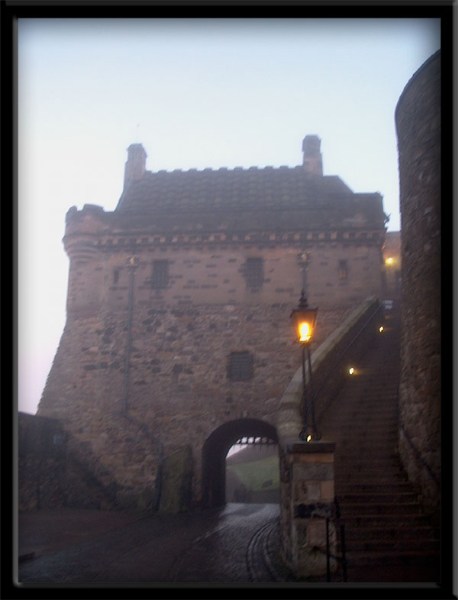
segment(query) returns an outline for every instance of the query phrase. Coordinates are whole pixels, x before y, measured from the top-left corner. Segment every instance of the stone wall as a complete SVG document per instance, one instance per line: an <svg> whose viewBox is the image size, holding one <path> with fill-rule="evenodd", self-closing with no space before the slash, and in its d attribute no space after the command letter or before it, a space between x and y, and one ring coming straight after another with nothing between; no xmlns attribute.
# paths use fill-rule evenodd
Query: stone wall
<svg viewBox="0 0 458 600"><path fill-rule="evenodd" d="M120 489L135 491L154 500L160 463L184 442L193 448L193 481L194 499L199 500L201 491L201 449L211 433L224 423L242 418L258 418L274 425L280 398L287 383L300 364L300 352L294 341L290 319L291 305L269 306L213 305L176 308L137 306L132 313L130 337L126 310L95 317L73 318L67 324L39 408L39 414L62 419L75 447L104 485L114 484L120 486L118 496L125 498ZM237 351L247 351L253 356L253 376L246 381L233 381L228 376L229 354ZM317 344L331 333L348 309L320 311L317 326Z"/></svg>
<svg viewBox="0 0 458 600"><path fill-rule="evenodd" d="M132 256L136 258L134 289L136 304L154 306L217 304L295 304L302 287L301 243L288 234L291 239L278 243L279 234L272 234L274 241L269 244L239 243L218 244L215 240L207 243L170 244L165 236L152 236L131 231L127 220L124 237L120 237L119 226L100 207L86 207L80 212L69 211L67 228L64 240L70 259L67 310L70 316L94 316L101 310L123 310L128 302L131 287L129 261ZM318 239L307 243L308 263L307 282L309 301L325 309L351 305L370 295L381 296L383 263L380 238L358 239L355 233L334 234L329 232L312 234ZM261 283L253 287L247 279L246 265L249 259L262 259ZM155 261L166 261L167 277L163 287L156 287L151 283Z"/></svg>
<svg viewBox="0 0 458 600"><path fill-rule="evenodd" d="M18 438L18 508L22 511L67 507L108 509L117 507L115 491L110 485L106 486L96 477L88 462L87 452L79 456L72 438L64 429L59 420L19 412L17 424Z"/></svg>
<svg viewBox="0 0 458 600"><path fill-rule="evenodd" d="M65 478L66 460L65 453L66 439L60 423L54 419L42 418L19 412L18 421L18 505L20 510L30 510L42 508L51 508L63 506L65 502Z"/></svg>
<svg viewBox="0 0 458 600"><path fill-rule="evenodd" d="M402 328L400 406L400 449L403 462L410 479L421 487L424 506L432 512L438 508L440 499L439 492L441 436L440 431L441 375L441 137L441 56L439 51L419 69L408 83L399 100L396 111L396 124L398 137L402 234Z"/></svg>

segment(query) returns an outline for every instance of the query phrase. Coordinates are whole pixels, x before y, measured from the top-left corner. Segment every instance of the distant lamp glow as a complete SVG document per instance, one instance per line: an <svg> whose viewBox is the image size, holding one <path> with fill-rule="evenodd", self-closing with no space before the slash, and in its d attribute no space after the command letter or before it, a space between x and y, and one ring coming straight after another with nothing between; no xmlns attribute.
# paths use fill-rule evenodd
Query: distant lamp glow
<svg viewBox="0 0 458 600"><path fill-rule="evenodd" d="M393 257L387 257L385 260L385 264L388 266L392 266L394 263L395 262Z"/></svg>
<svg viewBox="0 0 458 600"><path fill-rule="evenodd" d="M382 333L383 333L384 329L384 327L382 326L379 327L379 332Z"/></svg>
<svg viewBox="0 0 458 600"><path fill-rule="evenodd" d="M313 438L311 434L309 434L308 436L307 434L306 440L307 442L311 442Z"/></svg>
<svg viewBox="0 0 458 600"><path fill-rule="evenodd" d="M348 370L348 372L350 375L354 375L355 373L355 369L354 367L350 367Z"/></svg>

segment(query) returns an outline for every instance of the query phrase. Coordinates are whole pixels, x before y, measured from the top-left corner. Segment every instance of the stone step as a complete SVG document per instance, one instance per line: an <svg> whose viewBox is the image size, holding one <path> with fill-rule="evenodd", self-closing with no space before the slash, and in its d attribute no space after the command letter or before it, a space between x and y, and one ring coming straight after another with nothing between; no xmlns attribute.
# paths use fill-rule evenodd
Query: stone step
<svg viewBox="0 0 458 600"><path fill-rule="evenodd" d="M382 455L384 458L388 457L399 460L398 447L398 440L394 438L386 440L386 436L378 438L375 436L366 435L368 436L359 436L356 438L345 442L343 441L334 440L335 444L335 455L344 457L365 459L368 453Z"/></svg>
<svg viewBox="0 0 458 600"><path fill-rule="evenodd" d="M356 466L366 466L369 468L373 465L372 469L375 470L378 468L388 468L397 471L401 469L401 463L399 457L394 457L389 454L380 454L375 451L362 451L360 455L356 455L354 452L350 453L349 451L345 453L339 452L336 449L335 458L335 465L339 464L339 468L351 470Z"/></svg>
<svg viewBox="0 0 458 600"><path fill-rule="evenodd" d="M382 390L370 399L366 395L361 396L361 393L354 390L349 390L348 398L346 398L346 405L340 403L345 394L339 395L339 407L334 413L329 415L330 419L349 418L347 417L357 418L364 413L384 416L396 416L398 413L398 398L388 399Z"/></svg>
<svg viewBox="0 0 458 600"><path fill-rule="evenodd" d="M431 540L438 541L438 530L428 525L409 526L398 523L396 527L351 527L346 528L346 539L349 544L354 541L367 540L380 540L382 541L405 540L413 541L420 544L422 540Z"/></svg>
<svg viewBox="0 0 458 600"><path fill-rule="evenodd" d="M407 503L413 503L418 501L418 495L410 490L408 491L393 493L380 492L376 493L372 492L360 493L344 493L339 496L339 502L345 505L353 505L362 504L364 505L377 503L378 504Z"/></svg>
<svg viewBox="0 0 458 600"><path fill-rule="evenodd" d="M355 398L353 398L353 403L350 404L350 399L348 400L348 404L346 408L334 413L333 416L329 415L329 420L335 422L342 420L359 419L365 416L370 416L395 419L398 417L399 410L397 404L386 405L382 408L374 404L370 405L363 402L355 404ZM342 399L339 396L339 403Z"/></svg>
<svg viewBox="0 0 458 600"><path fill-rule="evenodd" d="M341 415L338 421L334 421L334 423L338 423L345 427L351 427L357 424L363 426L369 422L374 425L386 423L393 424L398 422L398 414L379 413L375 413L372 411L359 411L357 415Z"/></svg>
<svg viewBox="0 0 458 600"><path fill-rule="evenodd" d="M346 494L371 494L384 493L388 494L405 493L409 491L416 493L415 488L412 487L410 483L406 481L395 483L390 480L385 483L376 480L375 483L368 483L360 482L352 483L345 479L342 481L336 482L336 494L339 499Z"/></svg>
<svg viewBox="0 0 458 600"><path fill-rule="evenodd" d="M380 443L390 443L397 438L398 434L397 429L397 421L392 423L384 422L372 422L366 419L364 422L360 423L351 422L339 424L338 428L332 429L326 428L326 437L330 439L332 435L334 442L346 443L355 445L368 439L372 439Z"/></svg>
<svg viewBox="0 0 458 600"><path fill-rule="evenodd" d="M340 472L340 476L343 478L355 476L367 476L373 479L388 480L392 477L401 477L405 479L406 477L400 463L397 464L393 462L372 459L366 462L357 462L353 460L342 457L336 455L335 459L335 463L336 478L338 469Z"/></svg>
<svg viewBox="0 0 458 600"><path fill-rule="evenodd" d="M378 527L391 528L399 526L401 523L403 527L408 527L429 526L430 524L427 518L423 514L419 513L414 514L408 513L400 515L393 513L391 514L386 513L382 514L350 514L342 515L341 521L345 526L346 529L353 528L371 528Z"/></svg>
<svg viewBox="0 0 458 600"><path fill-rule="evenodd" d="M380 373L378 364L375 369L373 365L370 369L367 369L364 375L352 378L347 378L342 389L342 395L351 391L356 391L362 396L369 398L379 397L382 390L388 399L395 399L398 394L398 386L397 381L394 381L396 375L399 376L399 371L395 371L394 369L390 369L389 380L386 379L386 373Z"/></svg>
<svg viewBox="0 0 458 600"><path fill-rule="evenodd" d="M347 540L346 549L349 554L360 552L368 553L372 552L377 553L397 553L417 552L419 546L421 546L421 553L434 554L439 552L440 545L438 540L428 539L423 539L416 541L412 539L400 540L393 540L391 541L378 538L366 538L365 540L353 541ZM339 554L341 549L338 545Z"/></svg>
<svg viewBox="0 0 458 600"><path fill-rule="evenodd" d="M413 566L418 567L422 565L430 567L432 562L438 562L437 552L425 551L418 549L405 551L387 552L380 551L369 552L365 550L347 551L346 556L347 564L352 567L371 566L379 565L385 568L391 566Z"/></svg>
<svg viewBox="0 0 458 600"><path fill-rule="evenodd" d="M335 479L336 489L342 484L378 485L376 484L385 485L407 483L406 476L401 472L390 474L387 478L386 473L381 474L368 471L353 471L339 472L336 466L336 475Z"/></svg>
<svg viewBox="0 0 458 600"><path fill-rule="evenodd" d="M335 458L335 462L340 464L342 466L348 465L352 469L361 466L366 466L370 467L372 465L374 470L379 468L396 467L401 465L399 457L388 454L382 457L375 452L369 455L362 452L359 455L353 452L340 452L336 449Z"/></svg>
<svg viewBox="0 0 458 600"><path fill-rule="evenodd" d="M363 448L358 452L352 449L336 449L335 460L343 463L344 461L350 463L360 463L374 461L389 463L397 465L401 465L399 457L393 453L388 449L378 448L371 448Z"/></svg>
<svg viewBox="0 0 458 600"><path fill-rule="evenodd" d="M415 502L375 504L366 504L345 502L340 504L340 507L342 519L355 515L359 517L368 517L376 515L387 514L398 515L401 521L405 515L420 515L420 509L419 504Z"/></svg>
<svg viewBox="0 0 458 600"><path fill-rule="evenodd" d="M364 422L358 423L352 421L335 424L326 423L326 428L323 433L326 433L326 437L335 441L345 442L349 444L355 444L357 440L364 439L370 436L371 438L375 435L377 442L383 441L388 444L393 439L397 439L399 434L397 428L398 421L388 422L384 422L370 421L366 418Z"/></svg>
<svg viewBox="0 0 458 600"><path fill-rule="evenodd" d="M356 479L375 481L374 482L380 479L393 479L397 481L401 481L405 480L405 476L403 472L400 468L396 468L390 465L380 464L376 467L373 467L368 464L350 464L346 462L342 463L335 461L335 471L340 470L339 478L335 479L342 480L347 478L353 481Z"/></svg>
<svg viewBox="0 0 458 600"><path fill-rule="evenodd" d="M326 435L326 438L336 442L338 441L351 443L355 443L354 440L363 438L374 435L381 440L388 440L392 438L397 439L398 435L397 424L397 420L386 424L380 424L380 427L372 421L369 431L367 427L367 419L360 423L356 423L353 421L333 423L326 423L322 430L322 436Z"/></svg>
<svg viewBox="0 0 458 600"><path fill-rule="evenodd" d="M393 584L400 581L401 585L412 583L415 587L423 582L428 585L437 580L438 566L436 561L428 560L425 564L424 560L418 564L398 564L384 565L386 564L360 565L350 564L347 568L347 581L365 584L371 582L371 586L379 587L380 582L389 582ZM335 581L343 582L343 576L341 570Z"/></svg>
<svg viewBox="0 0 458 600"><path fill-rule="evenodd" d="M391 431L392 435L396 433L397 435L397 420L388 421L363 419L360 423L353 420L340 422L338 427L333 430L328 426L326 431L327 435L334 434L337 439L341 439L342 441L346 438L349 443L356 443L356 440L363 439L369 436L378 438L384 441Z"/></svg>
<svg viewBox="0 0 458 600"><path fill-rule="evenodd" d="M386 433L382 436L377 436L363 435L351 440L341 440L336 437L332 438L327 434L325 439L331 441L336 444L336 454L354 454L362 456L364 452L372 450L378 452L392 454L393 452L397 454L398 444L398 436L387 436Z"/></svg>
<svg viewBox="0 0 458 600"><path fill-rule="evenodd" d="M336 453L349 452L358 453L361 457L363 449L374 449L380 451L393 451L397 452L398 444L398 436L390 435L389 430L385 430L382 432L373 432L369 431L362 433L352 433L351 438L346 440L336 436L332 436L327 433L325 438L336 444Z"/></svg>
<svg viewBox="0 0 458 600"><path fill-rule="evenodd" d="M344 409L337 411L331 415L329 415L329 420L335 422L341 419L357 419L366 416L375 416L397 418L399 411L397 403L383 406L383 408L379 407L376 403L368 404L362 400L358 402L353 394L352 398L347 400L347 405ZM339 403L345 400L340 397L339 398Z"/></svg>

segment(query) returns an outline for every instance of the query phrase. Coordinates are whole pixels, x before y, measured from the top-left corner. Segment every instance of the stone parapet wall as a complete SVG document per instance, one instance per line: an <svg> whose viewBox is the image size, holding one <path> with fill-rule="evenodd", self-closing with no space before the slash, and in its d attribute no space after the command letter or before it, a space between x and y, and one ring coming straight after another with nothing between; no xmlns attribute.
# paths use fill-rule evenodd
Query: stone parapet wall
<svg viewBox="0 0 458 600"><path fill-rule="evenodd" d="M325 436L318 442L299 442L299 435L303 428L302 393L303 389L302 368L298 368L281 398L276 424L279 442L281 493L280 513L281 517L281 546L284 560L298 577L322 575L326 572L326 556L323 550L326 546L325 527L327 518L331 527L328 533L331 554L335 555L334 490L334 443ZM358 359L368 346L376 340L378 329L384 318L382 307L378 298L369 298L353 310L312 354L312 364L318 432L320 420L336 395L349 364ZM331 570L337 566L333 560ZM306 372L306 383L310 382Z"/></svg>
<svg viewBox="0 0 458 600"><path fill-rule="evenodd" d="M401 350L400 415L400 450L402 459L409 478L421 487L424 506L430 512L437 510L440 499L438 483L440 479L441 415L441 222L441 55L438 51L414 75L405 88L396 108L396 125L398 138L402 235L401 253L403 266L401 316L402 329Z"/></svg>
<svg viewBox="0 0 458 600"><path fill-rule="evenodd" d="M316 418L318 422L332 401L346 373L346 368L359 357L369 343L375 340L379 326L384 318L382 306L377 298L370 298L345 315L340 324L312 353L311 361L313 376L313 386L315 394L315 408ZM289 382L281 399L277 419L277 430L280 442L285 445L296 439L303 426L302 399L303 382L302 377L302 367L299 367ZM309 384L309 375L306 371L306 384Z"/></svg>

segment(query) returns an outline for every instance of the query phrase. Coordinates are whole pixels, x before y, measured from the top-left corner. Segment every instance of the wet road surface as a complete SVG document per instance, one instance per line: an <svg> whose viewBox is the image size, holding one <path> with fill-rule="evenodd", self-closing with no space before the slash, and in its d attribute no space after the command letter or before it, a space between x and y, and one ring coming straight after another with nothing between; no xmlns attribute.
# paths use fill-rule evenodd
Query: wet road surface
<svg viewBox="0 0 458 600"><path fill-rule="evenodd" d="M82 541L74 538L19 563L18 579L20 583L67 584L117 583L122 584L188 582L198 583L237 583L286 581L288 576L279 559L279 543L278 530L279 508L278 504L238 504L232 503L220 508L175 515L156 515L141 516L131 521L126 520L113 529L106 531L96 531ZM22 531L20 522L20 538L28 532Z"/></svg>

